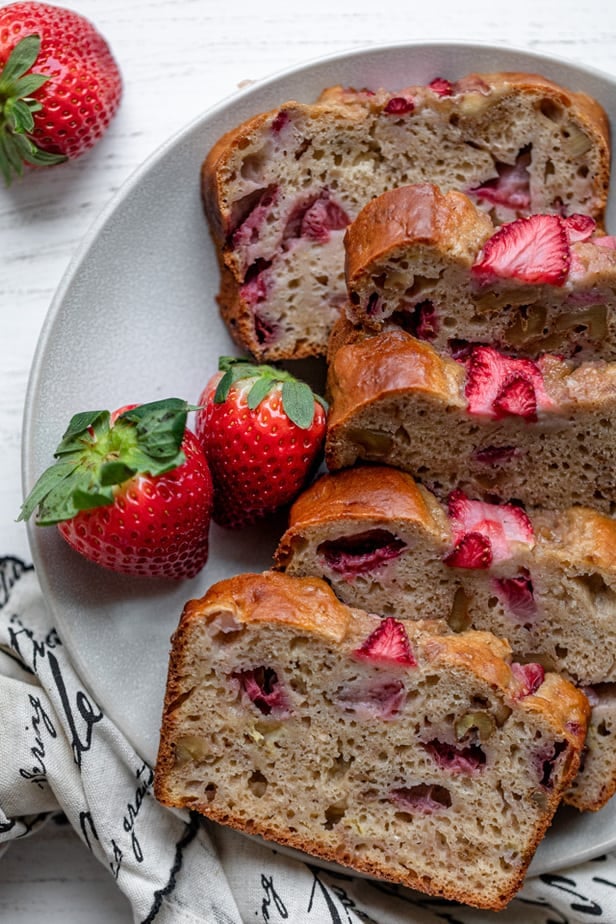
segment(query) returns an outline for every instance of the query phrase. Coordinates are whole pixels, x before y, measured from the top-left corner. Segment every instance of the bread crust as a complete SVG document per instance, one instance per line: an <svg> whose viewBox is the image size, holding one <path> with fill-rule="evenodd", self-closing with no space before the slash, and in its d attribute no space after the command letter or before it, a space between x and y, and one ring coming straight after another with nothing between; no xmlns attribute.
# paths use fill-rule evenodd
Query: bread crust
<svg viewBox="0 0 616 924"><path fill-rule="evenodd" d="M328 421L328 429L332 433L363 406L377 399L380 395L413 390L437 401L444 401L455 407L463 408L467 405L462 393L465 375L463 366L454 361L441 358L428 343L419 341L402 331L388 330L374 337L362 339L348 344L336 351L328 373L328 392L332 404Z"/></svg>
<svg viewBox="0 0 616 924"><path fill-rule="evenodd" d="M495 229L489 217L478 210L467 196L454 190L444 193L434 184L417 184L389 190L368 202L348 228L345 237L345 272L348 289L352 291L357 278L369 270L370 265L401 246L407 247L425 245L449 250L452 258L470 269L478 250Z"/></svg>

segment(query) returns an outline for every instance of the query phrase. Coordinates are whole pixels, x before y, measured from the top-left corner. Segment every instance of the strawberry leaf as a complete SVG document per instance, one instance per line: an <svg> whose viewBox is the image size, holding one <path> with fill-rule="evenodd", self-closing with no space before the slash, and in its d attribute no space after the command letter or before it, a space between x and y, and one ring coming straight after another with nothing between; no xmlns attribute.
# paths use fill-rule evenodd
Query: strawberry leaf
<svg viewBox="0 0 616 924"><path fill-rule="evenodd" d="M110 415L108 411L94 411L92 412L82 412L73 416L55 452L55 457L82 450L84 444L95 442L97 437L109 428Z"/></svg>
<svg viewBox="0 0 616 924"><path fill-rule="evenodd" d="M34 120L30 109L24 101L19 99L11 99L6 102L4 113L7 121L13 131L24 133L31 132L34 127Z"/></svg>
<svg viewBox="0 0 616 924"><path fill-rule="evenodd" d="M69 158L65 155L57 154L39 149L26 135L17 132L8 136L7 140L12 142L19 153L23 161L34 166L53 166L65 162Z"/></svg>
<svg viewBox="0 0 616 924"><path fill-rule="evenodd" d="M247 399L247 405L250 410L255 410L264 398L268 395L275 383L271 377L263 376L255 381L248 394Z"/></svg>
<svg viewBox="0 0 616 924"><path fill-rule="evenodd" d="M23 174L23 160L19 155L15 146L6 135L0 133L0 170L7 185L9 185L13 175L19 176Z"/></svg>
<svg viewBox="0 0 616 924"><path fill-rule="evenodd" d="M42 473L22 507L17 521L28 520L38 506L41 509L45 499L58 485L72 474L74 467L71 462L63 463L59 462L54 465ZM42 515L42 508L40 512Z"/></svg>
<svg viewBox="0 0 616 924"><path fill-rule="evenodd" d="M68 160L66 156L39 149L30 136L34 129L33 113L41 110L42 104L32 96L51 78L42 74L28 73L36 62L40 49L40 39L38 35L29 35L19 41L11 53L0 76L0 170L8 187L14 176L22 176L24 163L37 166L52 166Z"/></svg>
<svg viewBox="0 0 616 924"><path fill-rule="evenodd" d="M194 409L180 399L164 399L164 400L139 406L126 411L118 417L116 423L121 425L125 422L135 427L140 449L154 458L161 461L172 459L176 457L184 435L188 410Z"/></svg>
<svg viewBox="0 0 616 924"><path fill-rule="evenodd" d="M295 380L284 381L282 388L282 397L283 407L290 420L302 429L308 429L311 425L314 418L314 396L308 384Z"/></svg>
<svg viewBox="0 0 616 924"><path fill-rule="evenodd" d="M228 357L220 357L219 367L224 373L217 386L213 400L217 404L224 403L233 384L246 379L254 379L247 396L247 405L250 410L255 410L276 384L282 384L282 400L283 408L288 417L294 424L302 429L308 429L313 423L315 411L315 400L327 410L327 405L322 399L314 395L310 387L287 371L266 364L256 365L242 358Z"/></svg>
<svg viewBox="0 0 616 924"><path fill-rule="evenodd" d="M30 73L25 75L15 82L15 89L19 97L23 99L30 106L36 101L30 100L29 97L44 85L50 78L46 75ZM37 109L41 108L40 103L36 102Z"/></svg>
<svg viewBox="0 0 616 924"><path fill-rule="evenodd" d="M8 58L0 77L0 92L5 93L8 86L21 77L34 65L38 56L40 49L40 37L35 34L24 37L15 47Z"/></svg>
<svg viewBox="0 0 616 924"><path fill-rule="evenodd" d="M37 525L51 525L71 518L81 511L113 503L115 486L123 484L138 473L154 477L179 467L186 460L182 448L188 411L195 409L180 399L172 398L135 407L120 414L112 426L109 411L92 411L80 413L73 416L54 454L57 461L42 474L23 505L18 519L25 520L38 508Z"/></svg>
<svg viewBox="0 0 616 924"><path fill-rule="evenodd" d="M111 461L101 465L99 476L101 486L110 486L120 484L136 474L135 468L120 461Z"/></svg>

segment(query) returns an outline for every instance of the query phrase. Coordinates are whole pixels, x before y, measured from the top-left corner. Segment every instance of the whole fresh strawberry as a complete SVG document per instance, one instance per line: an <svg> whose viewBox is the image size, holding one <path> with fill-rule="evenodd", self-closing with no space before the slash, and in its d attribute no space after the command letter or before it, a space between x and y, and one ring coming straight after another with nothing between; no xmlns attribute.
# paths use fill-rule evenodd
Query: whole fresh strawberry
<svg viewBox="0 0 616 924"><path fill-rule="evenodd" d="M36 166L50 166L78 156L92 147L104 133L120 102L122 82L118 67L105 40L88 20L73 11L44 3L18 2L0 8L0 167L7 185L15 175L22 175L24 163Z"/></svg>
<svg viewBox="0 0 616 924"><path fill-rule="evenodd" d="M201 395L196 421L196 433L206 453L214 483L214 521L227 528L239 528L263 519L289 504L303 488L319 461L325 437L326 412L320 398L315 396L309 386L282 370L266 365L255 365L245 360L223 357L219 364L220 371L210 381Z"/></svg>
<svg viewBox="0 0 616 924"><path fill-rule="evenodd" d="M179 399L172 398L120 410L113 416L107 411L83 412L73 417L55 453L57 461L42 474L22 508L20 519L28 519L38 507L37 524L43 526L56 524L69 545L86 558L108 569L132 575L181 579L194 576L207 562L209 529L212 505L212 482L206 458L194 434L185 428L189 405Z"/></svg>

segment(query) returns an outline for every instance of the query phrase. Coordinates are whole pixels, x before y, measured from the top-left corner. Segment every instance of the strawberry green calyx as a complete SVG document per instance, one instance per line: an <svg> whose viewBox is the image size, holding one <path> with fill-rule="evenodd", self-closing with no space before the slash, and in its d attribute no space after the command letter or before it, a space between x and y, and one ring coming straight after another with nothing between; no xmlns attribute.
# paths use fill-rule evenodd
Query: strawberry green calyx
<svg viewBox="0 0 616 924"><path fill-rule="evenodd" d="M255 410L276 385L281 384L281 395L283 408L289 419L301 429L310 429L315 415L315 400L327 411L327 404L321 397L315 394L307 383L299 381L296 377L284 370L266 364L255 364L243 358L221 357L219 361L219 370L225 373L218 383L214 397L214 403L219 404L225 401L233 384L246 380L255 379L247 395L247 403L250 410Z"/></svg>
<svg viewBox="0 0 616 924"><path fill-rule="evenodd" d="M32 95L51 78L43 74L28 73L35 63L40 50L40 39L38 35L29 35L22 39L11 52L0 75L0 169L8 186L14 176L23 174L23 163L39 166L49 166L66 161L67 156L40 150L30 136L34 129L33 113L41 111L41 103Z"/></svg>
<svg viewBox="0 0 616 924"><path fill-rule="evenodd" d="M181 399L171 398L128 408L113 421L109 411L89 411L74 415L54 454L57 461L42 474L23 505L18 520L27 520L38 507L37 525L47 526L71 519L81 511L114 503L114 489L136 475L141 474L157 477L178 467L186 460L181 445L184 436L188 411L195 409Z"/></svg>

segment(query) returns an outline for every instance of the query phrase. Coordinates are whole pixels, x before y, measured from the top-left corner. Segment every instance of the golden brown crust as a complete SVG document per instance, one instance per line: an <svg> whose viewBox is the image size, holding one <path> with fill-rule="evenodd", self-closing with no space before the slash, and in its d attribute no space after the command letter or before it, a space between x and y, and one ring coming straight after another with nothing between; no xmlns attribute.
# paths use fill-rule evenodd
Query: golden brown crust
<svg viewBox="0 0 616 924"><path fill-rule="evenodd" d="M462 394L465 373L463 365L441 358L432 347L401 330L390 330L373 337L345 345L336 352L329 370L328 389L332 402L328 424L330 430L341 424L361 407L382 395L413 390L462 408L467 404Z"/></svg>
<svg viewBox="0 0 616 924"><path fill-rule="evenodd" d="M291 508L289 518L289 527L317 522L330 522L351 516L360 519L364 518L409 520L431 529L441 523L440 506L433 496L415 482L411 475L396 469L378 466L359 466L333 475L324 474L308 489L300 495Z"/></svg>
<svg viewBox="0 0 616 924"><path fill-rule="evenodd" d="M301 540L307 527L314 525L343 523L349 519L356 521L366 520L388 524L416 524L433 534L437 542L447 544L451 538L448 520L440 504L432 494L414 481L411 475L390 467L374 465L350 468L335 474L325 474L299 496L291 508L289 516L289 527L280 540L274 559L274 567L284 569L292 553L295 542Z"/></svg>
<svg viewBox="0 0 616 924"><path fill-rule="evenodd" d="M589 508L576 506L561 512L556 521L548 530L547 534L556 554L564 561L574 561L580 566L585 566L592 571L604 571L616 576L616 520ZM541 529L546 515L539 513L537 517L537 528Z"/></svg>
<svg viewBox="0 0 616 924"><path fill-rule="evenodd" d="M187 654L186 641L190 634L191 623L229 616L239 625L254 623L278 623L316 634L336 644L355 637L360 638L373 628L375 619L340 602L327 583L319 578L299 578L272 571L259 574L240 574L214 584L201 599L189 601L185 607L173 642L175 663L180 663ZM455 634L434 634L426 624L405 620L409 636L422 650L431 663L449 668L466 667L495 687L511 700L520 700L520 682L510 669L511 648L507 641L496 637L492 633L472 630ZM549 680L550 696L528 696L521 700L521 706L543 713L546 719L558 725L571 720L585 727L590 711L587 698L568 681L555 674L545 674Z"/></svg>
<svg viewBox="0 0 616 924"><path fill-rule="evenodd" d="M359 92L329 87L316 103L305 104L291 100L276 109L251 117L218 140L209 153L202 167L202 194L205 210L220 260L222 279L219 300L223 317L237 343L260 359L301 358L325 352L329 319L325 318L320 332L311 336L303 320L283 345L274 337L268 343L260 343L254 329L254 304L247 304L240 291L247 271L242 261L241 246L233 244L233 231L239 217L235 208L251 195L250 183L243 187L239 177L243 150L251 148L251 157L267 159L272 133L268 130L282 113L286 113L299 133L306 132L306 144L310 143L308 123L328 125L336 121L352 129L380 116L393 94L389 91ZM584 142L589 144L589 175L594 181L588 192L588 208L600 224L603 220L609 176L608 126L602 108L587 96L567 90L537 75L505 74L467 75L456 83L452 96L440 97L427 87L412 87L399 93L412 93L419 110L438 111L446 124L453 113L463 129L490 132L492 109L504 105L502 113L495 111L494 117L515 118L516 97L531 96L531 106L554 121L558 112L563 120L564 137L584 134ZM347 214L351 215L379 188L366 191L365 198L355 189L353 206ZM277 272L286 272L286 261L283 269L273 269L271 274L277 298L285 305L284 296L277 288ZM327 309L337 306L344 293L336 289L334 302ZM231 200L240 186L243 191L236 202ZM385 185L395 185L395 179L384 179ZM551 202L544 207L557 208L557 203ZM524 121L530 125L526 107ZM463 209L458 216L463 221Z"/></svg>
<svg viewBox="0 0 616 924"><path fill-rule="evenodd" d="M577 747L582 747L590 715L590 706L585 695L571 683L555 673L545 673L545 679L536 693L521 697L520 683L513 674L508 662L511 651L509 644L488 632L471 630L466 632L443 635L430 639L424 651L432 661L453 668L462 663L496 688L501 689L511 700L519 699L525 709L542 714L553 726L557 733L561 733Z"/></svg>
<svg viewBox="0 0 616 924"><path fill-rule="evenodd" d="M346 636L353 611L340 602L326 583L318 578L293 579L300 584L290 582L288 576L271 571L260 574L241 574L215 583L202 599L190 601L186 606L180 624L194 620L211 620L222 612L230 614L238 623L274 622L288 625L322 636L330 641L341 642Z"/></svg>
<svg viewBox="0 0 616 924"><path fill-rule="evenodd" d="M387 329L380 333L355 338L352 328L344 328L351 340L336 350L329 368L327 388L331 404L328 426L328 440L334 436L336 428L349 422L360 409L384 397L407 392L417 393L453 408L465 408L464 385L466 373L463 364L440 354L427 342L418 340L401 329ZM555 413L567 413L574 409L579 411L608 406L616 399L616 364L603 361L586 362L577 367L555 355L542 357L541 368L546 391L552 400ZM543 413L551 413L548 407Z"/></svg>
<svg viewBox="0 0 616 924"><path fill-rule="evenodd" d="M479 211L467 196L460 192L453 191L443 194L437 186L428 183L400 187L386 192L370 201L361 211L346 231L345 239L346 261L345 270L348 289L352 292L357 279L370 272L370 265L398 248L425 245L446 249L455 257L470 267L479 248L494 231L494 226L486 214ZM458 240L467 241L463 249L455 246Z"/></svg>

